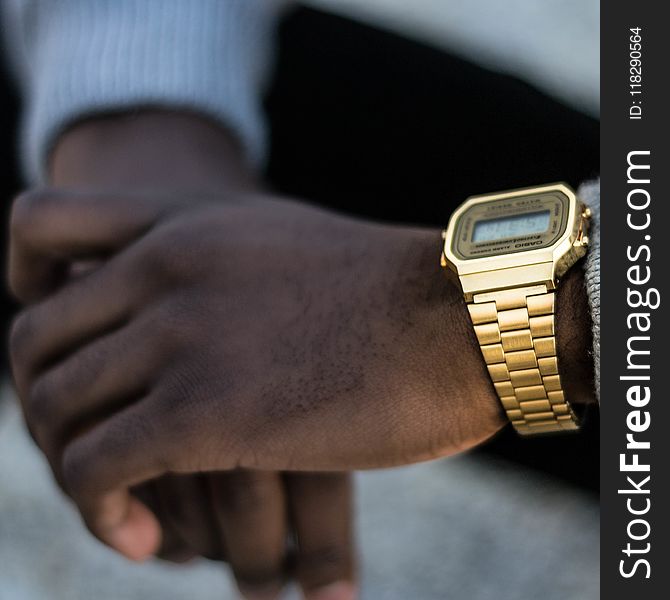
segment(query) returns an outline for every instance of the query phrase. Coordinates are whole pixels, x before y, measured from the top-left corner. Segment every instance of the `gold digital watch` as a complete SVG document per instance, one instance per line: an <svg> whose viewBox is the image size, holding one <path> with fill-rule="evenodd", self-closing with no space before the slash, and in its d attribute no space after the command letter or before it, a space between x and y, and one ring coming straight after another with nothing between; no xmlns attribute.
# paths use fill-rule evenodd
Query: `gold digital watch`
<svg viewBox="0 0 670 600"><path fill-rule="evenodd" d="M453 214L443 236L442 266L451 268L458 275L480 347L494 386L509 419L520 434L527 435L579 429L578 419L564 394L558 369L555 335L555 291L560 279L574 263L586 253L590 211L567 184L559 183L468 198Z"/></svg>

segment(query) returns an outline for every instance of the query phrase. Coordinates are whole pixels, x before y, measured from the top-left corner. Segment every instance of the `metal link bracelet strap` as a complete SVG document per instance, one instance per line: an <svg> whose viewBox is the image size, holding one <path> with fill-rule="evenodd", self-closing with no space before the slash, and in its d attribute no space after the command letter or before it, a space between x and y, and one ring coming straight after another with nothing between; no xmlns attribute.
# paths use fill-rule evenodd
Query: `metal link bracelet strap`
<svg viewBox="0 0 670 600"><path fill-rule="evenodd" d="M526 435L579 429L578 418L565 398L558 371L555 336L555 292L548 292L545 285L540 285L479 294L474 295L474 302L467 304L479 344L497 393L509 419L520 434Z"/></svg>

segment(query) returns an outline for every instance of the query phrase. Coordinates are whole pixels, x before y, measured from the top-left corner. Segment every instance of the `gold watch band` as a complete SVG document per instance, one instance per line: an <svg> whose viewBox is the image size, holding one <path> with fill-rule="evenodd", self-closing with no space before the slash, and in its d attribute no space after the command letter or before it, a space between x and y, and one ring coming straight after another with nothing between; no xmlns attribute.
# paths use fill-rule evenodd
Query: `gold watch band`
<svg viewBox="0 0 670 600"><path fill-rule="evenodd" d="M509 419L520 434L526 435L579 429L578 418L564 396L557 364L555 332L555 292L547 290L546 284L477 294L468 307L478 341L497 393Z"/></svg>

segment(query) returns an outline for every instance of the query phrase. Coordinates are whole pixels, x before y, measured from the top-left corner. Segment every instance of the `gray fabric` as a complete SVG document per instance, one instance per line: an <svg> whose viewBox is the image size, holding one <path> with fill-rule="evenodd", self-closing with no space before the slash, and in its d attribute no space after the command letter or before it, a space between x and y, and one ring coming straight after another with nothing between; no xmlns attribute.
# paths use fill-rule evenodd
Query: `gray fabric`
<svg viewBox="0 0 670 600"><path fill-rule="evenodd" d="M401 468L357 475L358 526L362 564L362 600L464 600L528 600L536 598L540 584L543 600L597 600L599 596L599 522L597 498L504 463L481 461L465 456ZM0 401L0 600L234 600L236 596L226 569L204 560L182 567L155 562L139 565L129 563L101 545L86 532L76 513L55 487L46 463L27 435L19 411L7 386Z"/></svg>
<svg viewBox="0 0 670 600"><path fill-rule="evenodd" d="M88 115L148 105L197 111L223 123L238 135L251 161L257 164L263 161L266 143L265 128L261 112L261 91L272 57L273 31L281 0L200 0L196 2L177 0L3 0L3 27L26 105L22 139L22 155L25 174L31 183L43 180L49 148L60 132L74 121Z"/></svg>
<svg viewBox="0 0 670 600"><path fill-rule="evenodd" d="M578 191L579 195L591 209L592 213L591 227L589 233L590 245L585 264L585 284L590 306L593 325L592 329L593 335L593 358L594 362L596 395L600 401L600 180L582 184Z"/></svg>

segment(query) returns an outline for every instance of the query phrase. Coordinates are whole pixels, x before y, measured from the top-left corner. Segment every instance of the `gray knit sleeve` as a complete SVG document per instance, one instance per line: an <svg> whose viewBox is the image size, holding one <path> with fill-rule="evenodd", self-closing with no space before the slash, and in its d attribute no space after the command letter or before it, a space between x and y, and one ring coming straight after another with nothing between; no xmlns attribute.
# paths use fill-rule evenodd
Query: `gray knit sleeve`
<svg viewBox="0 0 670 600"><path fill-rule="evenodd" d="M593 325L593 354L595 374L596 395L600 401L600 180L583 184L579 189L578 194L592 210L592 220L589 233L590 245L585 264L585 284L590 306Z"/></svg>
<svg viewBox="0 0 670 600"><path fill-rule="evenodd" d="M25 174L32 183L43 180L48 153L58 134L74 121L91 114L148 106L193 110L224 123L239 137L251 162L258 164L264 158L265 134L261 108L261 89L271 61L273 31L280 2L270 0L3 0L3 28L7 33L8 48L23 93L25 108L22 136L22 157Z"/></svg>

